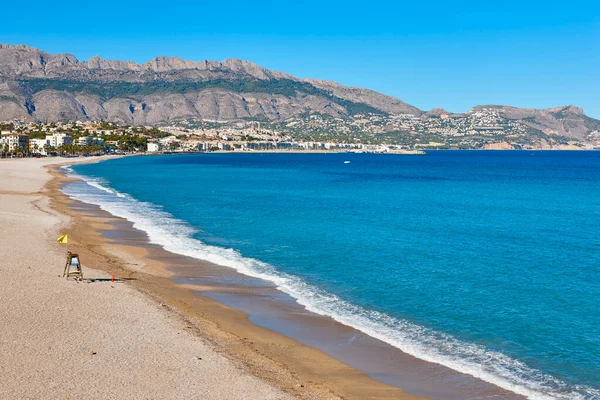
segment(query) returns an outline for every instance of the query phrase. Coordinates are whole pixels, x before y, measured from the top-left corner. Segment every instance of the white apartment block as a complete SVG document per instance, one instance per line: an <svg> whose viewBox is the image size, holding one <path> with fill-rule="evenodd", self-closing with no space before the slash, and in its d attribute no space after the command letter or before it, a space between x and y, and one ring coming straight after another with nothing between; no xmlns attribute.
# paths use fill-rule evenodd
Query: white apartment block
<svg viewBox="0 0 600 400"><path fill-rule="evenodd" d="M152 142L148 142L147 145L147 152L160 152L161 150L161 145L160 143Z"/></svg>
<svg viewBox="0 0 600 400"><path fill-rule="evenodd" d="M57 134L47 135L45 140L49 140L51 146L56 148L60 147L64 145L72 144L72 140L71 136L68 135L63 133L55 133Z"/></svg>
<svg viewBox="0 0 600 400"><path fill-rule="evenodd" d="M84 146L92 144L92 138L88 137L80 137L76 140L76 144L82 146Z"/></svg>
<svg viewBox="0 0 600 400"><path fill-rule="evenodd" d="M37 154L43 155L47 155L47 150L50 145L50 141L47 139L30 139L29 143L29 147L32 153Z"/></svg>
<svg viewBox="0 0 600 400"><path fill-rule="evenodd" d="M13 151L19 148L23 150L28 148L29 144L29 136L25 134L9 133L4 133L0 135L0 147L8 146L8 151Z"/></svg>

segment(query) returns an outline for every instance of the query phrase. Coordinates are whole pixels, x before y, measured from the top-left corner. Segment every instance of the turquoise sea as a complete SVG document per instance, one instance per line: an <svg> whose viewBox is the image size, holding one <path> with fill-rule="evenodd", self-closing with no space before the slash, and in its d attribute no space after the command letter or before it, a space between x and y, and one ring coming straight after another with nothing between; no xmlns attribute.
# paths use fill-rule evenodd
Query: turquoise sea
<svg viewBox="0 0 600 400"><path fill-rule="evenodd" d="M417 357L453 368L534 399L600 399L600 152L530 152L432 151L423 156L356 154L220 154L131 157L73 167L71 173L85 179L64 188L70 196L132 221L135 227L148 233L150 240L173 252L204 259L271 281L311 311L330 316Z"/></svg>

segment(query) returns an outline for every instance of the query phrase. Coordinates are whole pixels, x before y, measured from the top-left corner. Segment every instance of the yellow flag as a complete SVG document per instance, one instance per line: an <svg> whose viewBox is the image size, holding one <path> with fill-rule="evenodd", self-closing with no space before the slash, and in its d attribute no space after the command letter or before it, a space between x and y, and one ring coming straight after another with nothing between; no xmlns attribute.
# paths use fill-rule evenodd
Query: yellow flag
<svg viewBox="0 0 600 400"><path fill-rule="evenodd" d="M63 235L57 239L58 243L64 244L68 243L68 235L66 234L64 235Z"/></svg>

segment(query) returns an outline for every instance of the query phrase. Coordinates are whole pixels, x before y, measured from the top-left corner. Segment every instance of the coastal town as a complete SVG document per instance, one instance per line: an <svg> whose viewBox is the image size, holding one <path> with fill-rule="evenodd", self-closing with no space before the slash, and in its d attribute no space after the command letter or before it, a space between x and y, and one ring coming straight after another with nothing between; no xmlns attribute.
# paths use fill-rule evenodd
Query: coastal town
<svg viewBox="0 0 600 400"><path fill-rule="evenodd" d="M203 120L185 120L153 126L135 126L104 121L28 122L23 118L0 122L0 156L5 157L125 153L213 152L220 151L245 152L261 151L328 152L420 153L424 150L439 149L486 149L499 150L522 149L539 150L548 149L600 149L600 130L591 131L583 140L562 136L554 132L543 132L521 122L505 118L499 110L483 108L463 114L451 114L441 110L433 110L423 116L360 114L355 117L344 119L318 113L308 113L282 121L263 121L241 120L225 121Z"/></svg>

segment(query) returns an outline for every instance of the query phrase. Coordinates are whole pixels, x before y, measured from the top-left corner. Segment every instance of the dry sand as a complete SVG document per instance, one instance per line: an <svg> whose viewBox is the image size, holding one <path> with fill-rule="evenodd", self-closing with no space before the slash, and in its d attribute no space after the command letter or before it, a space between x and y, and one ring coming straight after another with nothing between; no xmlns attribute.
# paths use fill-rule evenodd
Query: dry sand
<svg viewBox="0 0 600 400"><path fill-rule="evenodd" d="M245 371L185 326L182 319L127 284L109 282L79 283L61 278L65 248L56 243L60 230L69 224L70 219L49 208L49 199L42 191L50 176L43 167L48 164L64 161L60 159L31 159L27 160L0 160L0 292L3 305L0 311L0 398L5 399L190 399L284 399L290 396ZM101 271L84 269L86 277L107 278Z"/></svg>

